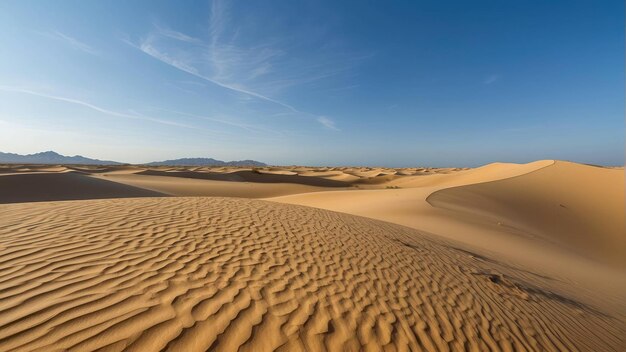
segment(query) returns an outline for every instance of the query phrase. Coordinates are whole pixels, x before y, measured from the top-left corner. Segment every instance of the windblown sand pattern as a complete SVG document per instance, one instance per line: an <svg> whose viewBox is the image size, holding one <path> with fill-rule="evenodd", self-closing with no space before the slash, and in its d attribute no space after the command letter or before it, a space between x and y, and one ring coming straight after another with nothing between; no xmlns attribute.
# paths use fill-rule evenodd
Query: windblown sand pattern
<svg viewBox="0 0 626 352"><path fill-rule="evenodd" d="M543 277L479 258L408 228L360 217L293 205L229 198L145 198L0 205L0 350L202 351L397 350L556 350L619 351L624 345L624 323L587 305L538 287Z"/></svg>

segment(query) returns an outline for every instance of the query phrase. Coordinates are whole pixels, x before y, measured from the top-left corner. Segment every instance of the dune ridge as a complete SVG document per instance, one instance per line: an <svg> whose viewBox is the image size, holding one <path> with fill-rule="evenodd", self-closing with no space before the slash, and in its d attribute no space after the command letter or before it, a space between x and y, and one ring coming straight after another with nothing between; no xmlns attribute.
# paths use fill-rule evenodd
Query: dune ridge
<svg viewBox="0 0 626 352"><path fill-rule="evenodd" d="M624 344L624 321L560 292L545 288L555 284L551 278L502 264L454 247L410 228L354 216L300 206L230 198L141 198L0 205L0 310L0 350L83 350L130 351L279 350L286 351L309 350L567 350L619 351ZM576 284L560 283L575 293Z"/></svg>
<svg viewBox="0 0 626 352"><path fill-rule="evenodd" d="M330 191L282 196L267 199L278 202L310 206L388 221L441 235L459 229L480 236L469 238L466 242L478 242L481 235L490 231L498 232L500 237L508 235L530 237L535 243L537 238L562 246L599 260L623 266L626 265L626 242L623 237L626 232L626 211L624 201L624 169L598 167L561 161L546 160L525 164L513 164L495 163L478 168L449 174L403 177L387 184L398 189L347 191Z"/></svg>
<svg viewBox="0 0 626 352"><path fill-rule="evenodd" d="M9 187L13 190L10 197L0 191L0 202L9 203L80 199L125 197L122 190L127 189L128 196L226 196L248 198L266 198L328 190L384 188L387 182L393 179L423 174L434 175L441 173L447 174L458 170L426 168L389 169L364 167L360 168L350 167L317 168L313 167L260 167L256 168L223 166L217 167L151 166L122 165L116 166L89 165L0 165L0 176L10 176L11 184L5 179L5 185L0 184L0 189ZM41 175L46 174L51 176L36 176L41 181L34 185L37 191L26 189L19 184L33 184L31 174ZM108 181L132 187L114 187ZM106 181L102 182L90 180L89 178ZM76 182L77 190L70 185ZM76 174L86 176L79 178Z"/></svg>
<svg viewBox="0 0 626 352"><path fill-rule="evenodd" d="M433 206L454 211L474 218L485 217L504 225L515 228L574 249L586 249L581 253L588 253L626 267L626 232L624 195L625 195L623 170L556 161L554 164L525 174L500 180L448 188L436 191L429 195L426 201Z"/></svg>

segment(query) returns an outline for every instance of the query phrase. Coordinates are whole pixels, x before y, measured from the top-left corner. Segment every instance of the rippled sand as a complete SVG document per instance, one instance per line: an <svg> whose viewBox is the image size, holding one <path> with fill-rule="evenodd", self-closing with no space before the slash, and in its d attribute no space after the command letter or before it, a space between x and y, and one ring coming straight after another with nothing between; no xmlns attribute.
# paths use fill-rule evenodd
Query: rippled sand
<svg viewBox="0 0 626 352"><path fill-rule="evenodd" d="M357 216L294 205L243 199L206 197L202 198L144 198L8 204L0 206L0 350L204 351L325 350L554 350L619 351L624 345L625 321L560 291L576 292L577 285L514 266L456 247L450 242L407 227Z"/></svg>

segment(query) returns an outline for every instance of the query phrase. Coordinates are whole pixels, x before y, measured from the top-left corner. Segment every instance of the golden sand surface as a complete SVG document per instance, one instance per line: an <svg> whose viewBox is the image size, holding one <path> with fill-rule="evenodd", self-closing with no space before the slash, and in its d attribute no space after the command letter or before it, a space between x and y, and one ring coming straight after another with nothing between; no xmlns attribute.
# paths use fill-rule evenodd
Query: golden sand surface
<svg viewBox="0 0 626 352"><path fill-rule="evenodd" d="M606 168L545 159L527 164L496 163L477 168L272 167L246 168L43 165L0 165L0 351L369 351L392 350L431 351L623 351L626 344L626 230L624 195L624 168Z"/></svg>
<svg viewBox="0 0 626 352"><path fill-rule="evenodd" d="M242 199L205 197L201 198L145 198L1 205L0 260L0 350L214 351L381 350L618 350L623 344L624 322L579 301L549 290L551 278L480 257L409 228L370 219L300 206Z"/></svg>

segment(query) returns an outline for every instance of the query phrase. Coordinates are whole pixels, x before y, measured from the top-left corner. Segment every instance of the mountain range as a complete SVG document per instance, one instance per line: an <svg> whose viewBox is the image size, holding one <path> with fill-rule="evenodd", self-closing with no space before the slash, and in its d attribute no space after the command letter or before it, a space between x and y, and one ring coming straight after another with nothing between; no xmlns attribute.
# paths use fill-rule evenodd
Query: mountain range
<svg viewBox="0 0 626 352"><path fill-rule="evenodd" d="M53 151L48 151L39 153L23 155L12 153L8 153L0 152L0 163L9 164L70 164L93 165L115 165L126 164L120 162L105 160L93 159L78 155L74 156L65 156ZM251 166L256 167L267 166L264 163L252 160L230 161L223 161L210 158L183 158L177 159L146 163L142 165L157 166L163 165L174 166Z"/></svg>
<svg viewBox="0 0 626 352"><path fill-rule="evenodd" d="M94 165L118 165L123 163L113 161L93 159L78 155L74 156L65 156L52 151L46 151L38 153L23 155L12 153L6 153L0 152L0 163L15 164L71 164Z"/></svg>

